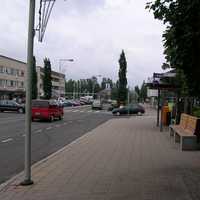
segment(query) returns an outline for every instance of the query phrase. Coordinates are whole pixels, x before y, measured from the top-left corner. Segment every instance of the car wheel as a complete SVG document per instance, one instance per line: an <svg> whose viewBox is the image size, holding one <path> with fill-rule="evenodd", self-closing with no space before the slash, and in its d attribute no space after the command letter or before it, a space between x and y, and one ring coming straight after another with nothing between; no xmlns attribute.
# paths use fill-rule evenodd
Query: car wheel
<svg viewBox="0 0 200 200"><path fill-rule="evenodd" d="M49 119L50 122L53 122L54 120L54 116L52 114Z"/></svg>
<svg viewBox="0 0 200 200"><path fill-rule="evenodd" d="M62 120L63 118L63 116L59 116L59 120Z"/></svg>
<svg viewBox="0 0 200 200"><path fill-rule="evenodd" d="M120 116L120 112L117 112L116 115L119 116Z"/></svg>
<svg viewBox="0 0 200 200"><path fill-rule="evenodd" d="M21 108L19 108L18 111L18 113L24 113L23 109Z"/></svg>

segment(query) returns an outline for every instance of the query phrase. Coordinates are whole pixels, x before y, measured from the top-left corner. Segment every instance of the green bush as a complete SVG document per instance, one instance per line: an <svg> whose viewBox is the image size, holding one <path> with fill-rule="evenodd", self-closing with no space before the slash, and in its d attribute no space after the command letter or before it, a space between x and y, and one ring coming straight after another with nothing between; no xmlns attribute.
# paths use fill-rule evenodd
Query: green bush
<svg viewBox="0 0 200 200"><path fill-rule="evenodd" d="M193 110L193 112L192 112L194 116L198 117L199 119L200 117L200 107L194 107Z"/></svg>

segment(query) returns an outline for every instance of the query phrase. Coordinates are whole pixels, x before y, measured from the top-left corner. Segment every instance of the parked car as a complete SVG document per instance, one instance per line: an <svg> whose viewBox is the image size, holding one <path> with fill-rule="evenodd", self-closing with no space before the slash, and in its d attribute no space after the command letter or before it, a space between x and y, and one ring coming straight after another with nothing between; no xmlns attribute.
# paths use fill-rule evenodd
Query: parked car
<svg viewBox="0 0 200 200"><path fill-rule="evenodd" d="M55 101L49 100L33 100L32 103L32 121L36 120L34 119L47 120L51 122L56 118L60 120L63 119L64 113L63 109L63 105L59 104Z"/></svg>
<svg viewBox="0 0 200 200"><path fill-rule="evenodd" d="M145 113L145 109L140 105L138 104L134 104L136 105L131 105L122 107L120 108L116 108L112 110L113 115L118 115L133 114L143 114Z"/></svg>
<svg viewBox="0 0 200 200"><path fill-rule="evenodd" d="M101 110L103 107L102 102L99 100L94 100L92 104L92 109L97 109Z"/></svg>
<svg viewBox="0 0 200 200"><path fill-rule="evenodd" d="M72 102L68 101L70 100L65 100L63 104L64 107L71 107L73 105Z"/></svg>
<svg viewBox="0 0 200 200"><path fill-rule="evenodd" d="M8 111L14 111L20 113L25 113L25 106L23 105L21 105L12 100L0 100L0 110L1 112Z"/></svg>

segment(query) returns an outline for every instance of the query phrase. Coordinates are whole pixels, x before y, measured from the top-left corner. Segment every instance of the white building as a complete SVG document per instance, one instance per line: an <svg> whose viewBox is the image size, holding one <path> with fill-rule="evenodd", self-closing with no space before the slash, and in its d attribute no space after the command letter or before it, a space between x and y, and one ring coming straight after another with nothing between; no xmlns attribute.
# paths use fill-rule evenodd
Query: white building
<svg viewBox="0 0 200 200"><path fill-rule="evenodd" d="M0 56L0 99L13 99L14 97L18 97L22 98L25 97L26 74L27 63L11 58L1 55ZM53 71L52 72L52 97L64 96L65 92L65 76L64 74ZM43 84L42 77L44 76L43 69L43 68L38 66L36 69L37 73L38 81L38 97L42 96L43 94Z"/></svg>

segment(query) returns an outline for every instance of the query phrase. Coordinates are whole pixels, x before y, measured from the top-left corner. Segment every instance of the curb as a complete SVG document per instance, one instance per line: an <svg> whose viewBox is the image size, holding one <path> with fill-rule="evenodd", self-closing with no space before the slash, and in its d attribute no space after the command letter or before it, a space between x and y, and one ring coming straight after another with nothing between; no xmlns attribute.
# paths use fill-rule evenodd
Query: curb
<svg viewBox="0 0 200 200"><path fill-rule="evenodd" d="M60 153L67 149L70 146L76 143L80 140L87 136L87 135L92 133L92 131L93 131L100 126L101 126L106 123L110 121L111 120L113 119L111 119L107 121L86 133L82 136L73 141L60 149L57 151L51 154L45 158L35 163L31 166L31 169L35 168L40 165L47 161L48 160L56 156ZM24 172L24 170L21 172L16 175L15 175L5 182L1 184L0 185L0 193L13 182L18 179L19 179L23 176Z"/></svg>

